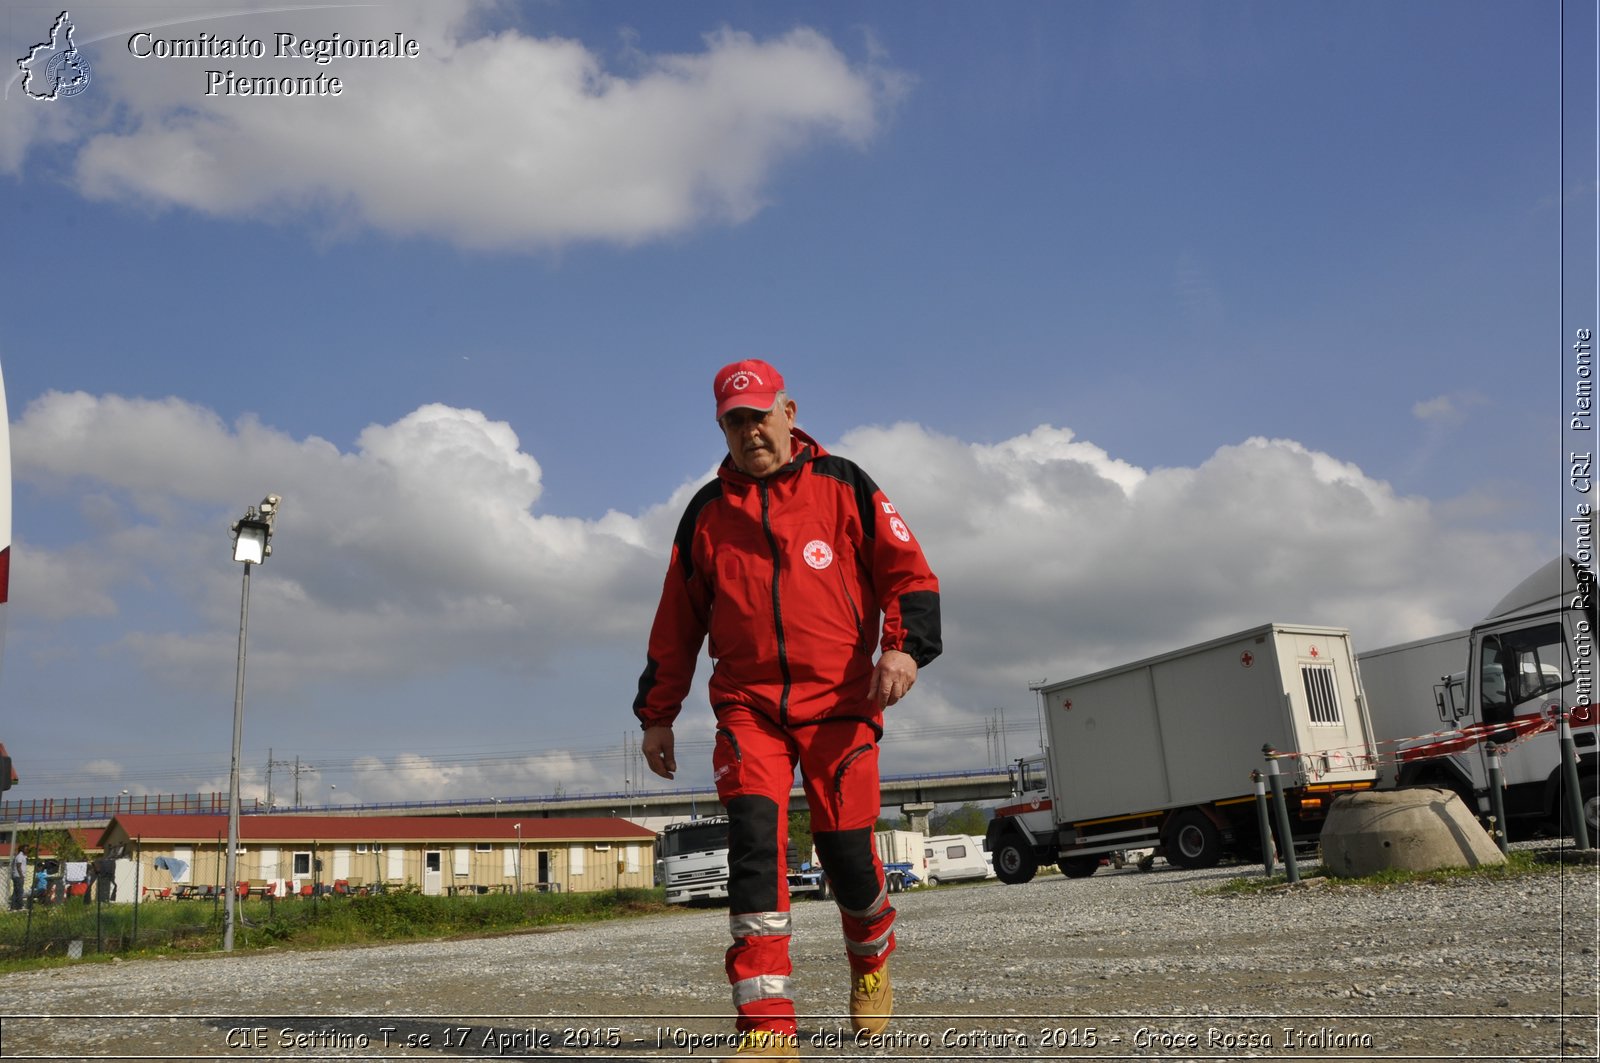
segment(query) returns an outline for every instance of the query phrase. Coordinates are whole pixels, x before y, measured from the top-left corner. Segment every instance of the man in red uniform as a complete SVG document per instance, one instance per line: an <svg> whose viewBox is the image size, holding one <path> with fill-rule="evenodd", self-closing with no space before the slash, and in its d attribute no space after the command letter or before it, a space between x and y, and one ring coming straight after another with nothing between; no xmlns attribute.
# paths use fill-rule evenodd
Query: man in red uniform
<svg viewBox="0 0 1600 1063"><path fill-rule="evenodd" d="M726 365L714 378L717 417L729 449L716 478L697 492L680 520L634 708L645 732L640 747L652 772L670 780L676 770L672 725L689 691L700 647L707 636L714 665L708 694L718 722L713 760L714 779L729 816L730 946L725 963L738 1016L739 1057L796 1058L796 1015L789 982L789 901L785 868L789 793L799 767L811 813L814 842L838 904L852 979L850 1011L855 1031L877 1034L887 1026L893 999L886 961L895 946L894 917L872 835L879 813L878 747L884 710L906 695L923 667L941 653L938 584L902 517L868 476L854 462L828 453L795 425L796 406L777 371L764 361L748 360Z"/></svg>

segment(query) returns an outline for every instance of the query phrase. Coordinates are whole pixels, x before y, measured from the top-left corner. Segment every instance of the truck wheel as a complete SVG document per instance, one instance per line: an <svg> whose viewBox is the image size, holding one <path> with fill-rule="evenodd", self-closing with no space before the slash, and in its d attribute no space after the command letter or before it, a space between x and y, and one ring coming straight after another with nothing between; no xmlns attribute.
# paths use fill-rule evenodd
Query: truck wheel
<svg viewBox="0 0 1600 1063"><path fill-rule="evenodd" d="M1069 878L1084 878L1092 876L1100 865L1100 858L1097 854L1091 856L1063 857L1058 860L1057 865L1062 874Z"/></svg>
<svg viewBox="0 0 1600 1063"><path fill-rule="evenodd" d="M1001 843L994 853L994 867L998 878L1005 884L1021 884L1030 881L1035 875L1037 868L1037 859L1031 848L1016 839L1010 839Z"/></svg>
<svg viewBox="0 0 1600 1063"><path fill-rule="evenodd" d="M1222 846L1220 833L1210 819L1197 809L1186 809L1174 815L1165 846L1165 855L1170 862L1187 869L1199 869L1213 867L1220 861Z"/></svg>

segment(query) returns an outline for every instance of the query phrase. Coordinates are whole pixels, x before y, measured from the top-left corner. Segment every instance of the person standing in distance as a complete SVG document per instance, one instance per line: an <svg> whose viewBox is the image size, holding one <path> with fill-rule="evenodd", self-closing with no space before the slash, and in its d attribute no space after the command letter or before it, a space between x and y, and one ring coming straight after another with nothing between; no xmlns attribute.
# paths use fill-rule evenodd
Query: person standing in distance
<svg viewBox="0 0 1600 1063"><path fill-rule="evenodd" d="M851 977L849 1012L857 1033L880 1034L892 1015L893 997L887 962L895 947L893 910L873 837L880 804L878 758L884 709L899 702L942 649L938 583L903 518L867 474L851 461L828 453L796 425L796 405L777 370L761 359L725 365L714 377L715 412L729 451L714 479L694 494L678 526L634 708L644 732L640 747L650 771L670 780L677 769L672 725L690 688L701 644L708 638L713 667L708 696L717 719L713 777L730 821L728 858L731 944L725 963L737 1015L738 1057L797 1058L796 1013L790 986L790 915L785 863L789 793L799 767L811 813L814 843L838 904Z"/></svg>
<svg viewBox="0 0 1600 1063"><path fill-rule="evenodd" d="M10 909L19 910L23 908L27 893L28 869L26 849L16 842L16 837L13 833L14 851L10 861L10 873L12 890L10 900Z"/></svg>

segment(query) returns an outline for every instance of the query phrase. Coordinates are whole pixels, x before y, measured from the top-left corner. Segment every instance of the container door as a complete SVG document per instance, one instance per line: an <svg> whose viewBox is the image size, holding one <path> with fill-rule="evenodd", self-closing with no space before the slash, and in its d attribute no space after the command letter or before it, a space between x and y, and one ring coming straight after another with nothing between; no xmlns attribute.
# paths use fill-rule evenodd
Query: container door
<svg viewBox="0 0 1600 1063"><path fill-rule="evenodd" d="M424 872L423 893L429 895L438 895L442 893L442 850L435 849L424 851Z"/></svg>

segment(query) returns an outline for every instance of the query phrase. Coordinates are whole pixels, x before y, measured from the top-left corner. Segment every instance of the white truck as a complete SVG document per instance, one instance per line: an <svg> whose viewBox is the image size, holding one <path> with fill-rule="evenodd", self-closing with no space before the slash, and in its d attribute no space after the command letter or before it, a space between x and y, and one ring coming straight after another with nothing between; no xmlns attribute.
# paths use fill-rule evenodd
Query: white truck
<svg viewBox="0 0 1600 1063"><path fill-rule="evenodd" d="M664 887L668 904L686 904L698 901L722 900L728 897L728 850L729 822L727 816L715 816L667 826L657 839L657 883ZM793 897L808 894L820 897L824 892L822 874L810 865L802 865L797 849L791 845L786 853L789 894Z"/></svg>
<svg viewBox="0 0 1600 1063"><path fill-rule="evenodd" d="M1592 576L1568 556L1547 563L1512 590L1472 629L1360 653L1358 660L1383 761L1380 787L1436 785L1456 791L1471 810L1489 815L1487 756L1499 752L1505 786L1503 794L1508 830L1550 829L1566 835L1564 794L1555 713L1568 712L1579 761L1579 781L1590 838L1600 837L1593 665L1596 612Z"/></svg>
<svg viewBox="0 0 1600 1063"><path fill-rule="evenodd" d="M667 904L685 904L700 900L726 899L728 895L728 819L720 816L669 825L657 838L657 883L665 888Z"/></svg>
<svg viewBox="0 0 1600 1063"><path fill-rule="evenodd" d="M1315 840L1331 798L1342 792L1372 788L1376 776L1372 731L1346 629L1273 623L1040 689L1048 743L1045 754L1019 760L1013 768L1013 802L996 810L984 840L999 879L1012 884L1029 881L1041 863L1055 863L1068 877L1090 876L1109 853L1158 846L1169 862L1188 869L1215 865L1226 853L1258 859L1260 839L1252 770L1265 770L1264 745L1285 755L1278 760L1295 841Z"/></svg>

